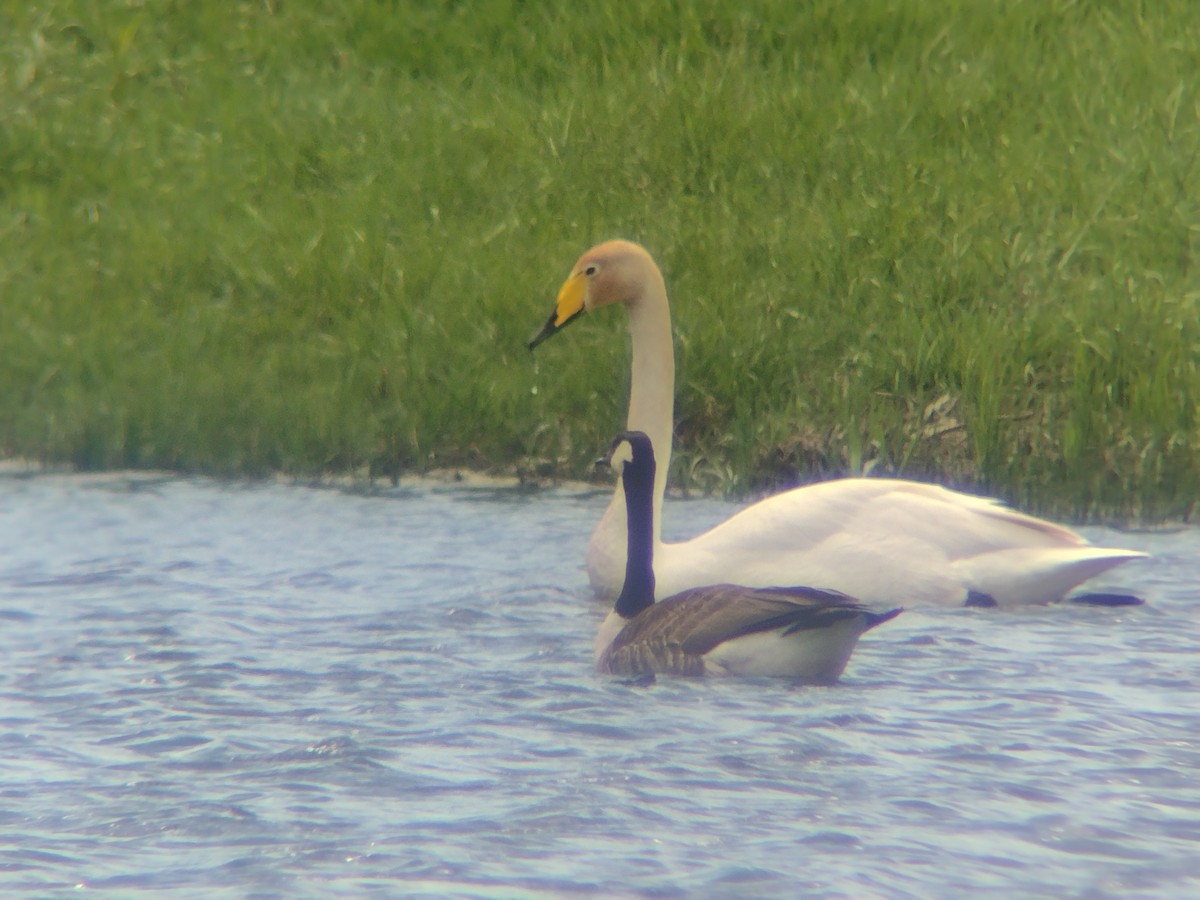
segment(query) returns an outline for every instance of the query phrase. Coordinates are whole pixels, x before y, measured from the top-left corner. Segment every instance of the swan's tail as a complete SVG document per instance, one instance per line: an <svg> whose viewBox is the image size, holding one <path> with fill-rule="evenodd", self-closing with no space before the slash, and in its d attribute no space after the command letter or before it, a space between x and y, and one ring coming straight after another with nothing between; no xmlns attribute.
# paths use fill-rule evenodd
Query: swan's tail
<svg viewBox="0 0 1200 900"><path fill-rule="evenodd" d="M1045 604L1061 600L1076 586L1116 566L1135 559L1145 558L1147 554L1137 551L1083 545L1074 547L1034 548L1016 548L996 551L962 560L953 564L970 590L965 604L975 606L1009 606L1023 604ZM1131 605L1128 600L1122 604L1097 600L1095 605Z"/></svg>

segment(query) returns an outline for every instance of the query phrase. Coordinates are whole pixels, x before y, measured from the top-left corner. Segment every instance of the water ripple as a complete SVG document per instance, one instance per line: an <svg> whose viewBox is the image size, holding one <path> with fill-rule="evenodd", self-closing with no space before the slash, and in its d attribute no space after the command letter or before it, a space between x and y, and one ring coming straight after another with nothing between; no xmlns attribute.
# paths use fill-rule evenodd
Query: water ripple
<svg viewBox="0 0 1200 900"><path fill-rule="evenodd" d="M590 637L603 611L584 599L581 548L605 497L592 491L527 493L408 487L359 491L116 475L0 478L0 828L0 887L43 894L84 886L125 894L143 890L267 895L349 893L557 896L570 894L902 896L1184 894L1200 892L1200 671L1199 537L1195 529L1119 535L1119 542L1155 553L1154 560L1115 572L1111 588L1144 591L1152 605L1129 610L911 611L865 638L838 687L801 688L770 681L620 683L590 671ZM698 526L728 514L725 504L693 503L688 519Z"/></svg>

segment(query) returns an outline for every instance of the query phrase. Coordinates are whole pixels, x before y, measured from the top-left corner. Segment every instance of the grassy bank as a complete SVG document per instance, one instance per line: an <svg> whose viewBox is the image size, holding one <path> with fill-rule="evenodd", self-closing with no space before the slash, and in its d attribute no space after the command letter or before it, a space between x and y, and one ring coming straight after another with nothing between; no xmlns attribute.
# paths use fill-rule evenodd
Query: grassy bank
<svg viewBox="0 0 1200 900"><path fill-rule="evenodd" d="M93 467L150 466L223 473L352 471L389 475L449 464L581 475L622 419L628 353L619 313L596 314L531 355L523 348L577 254L596 240L619 235L643 241L661 261L673 299L679 360L677 485L743 492L845 472L897 473L994 491L1026 507L1064 516L1187 516L1200 493L1200 127L1194 73L1200 70L1200 26L1191 2L767 2L741 4L295 3L0 3L0 340L0 451Z"/></svg>

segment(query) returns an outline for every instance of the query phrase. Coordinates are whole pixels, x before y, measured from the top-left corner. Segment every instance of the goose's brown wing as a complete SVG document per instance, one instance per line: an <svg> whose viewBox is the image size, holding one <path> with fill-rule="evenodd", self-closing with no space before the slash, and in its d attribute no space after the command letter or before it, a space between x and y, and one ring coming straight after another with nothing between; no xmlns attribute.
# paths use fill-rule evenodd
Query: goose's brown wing
<svg viewBox="0 0 1200 900"><path fill-rule="evenodd" d="M733 585L714 585L684 591L648 608L625 626L602 656L601 669L620 674L640 674L654 671L682 675L704 674L703 656L721 642L757 632L785 629L784 633L827 627L850 618L862 617L864 630L898 613L876 615L844 594L804 587L750 588Z"/></svg>

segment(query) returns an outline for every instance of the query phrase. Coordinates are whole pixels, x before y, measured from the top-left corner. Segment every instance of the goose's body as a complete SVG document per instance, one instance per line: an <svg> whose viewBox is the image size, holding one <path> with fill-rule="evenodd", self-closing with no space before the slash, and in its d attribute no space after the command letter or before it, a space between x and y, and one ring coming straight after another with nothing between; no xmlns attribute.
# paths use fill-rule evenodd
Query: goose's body
<svg viewBox="0 0 1200 900"><path fill-rule="evenodd" d="M665 285L658 267L643 248L627 241L609 241L585 252L560 290L554 313L529 345L534 347L589 309L618 302L627 308L633 349L628 428L649 434L659 465L654 487L653 537L659 597L700 585L728 582L759 587L781 584L814 584L853 595L865 603L884 602L901 585L908 605L999 605L1042 604L1059 600L1079 584L1121 563L1146 555L1137 551L1094 546L1070 529L1008 509L995 500L964 494L933 485L895 479L850 478L793 489L750 506L704 534L680 543L661 542L661 511L672 444L674 368L670 315ZM626 514L624 494L619 486L589 541L586 560L589 579L597 597L615 598L622 584L626 550Z"/></svg>
<svg viewBox="0 0 1200 900"><path fill-rule="evenodd" d="M784 677L807 683L832 684L844 669L861 634L901 612L874 613L844 594L804 587L749 588L728 583L692 588L655 603L655 573L652 541L654 461L650 439L640 432L627 432L614 441L614 453L625 451L613 464L622 468L621 488L626 497L628 543L624 579L616 603L598 631L595 644L595 665L600 672L635 676L656 673L689 676L717 676L738 675Z"/></svg>
<svg viewBox="0 0 1200 900"><path fill-rule="evenodd" d="M611 611L597 634L595 658L599 672L631 676L655 673L689 676L749 676L786 677L813 684L831 684L842 674L861 633L897 615L899 609L877 615L843 594L807 588L747 588L737 585L724 584L690 589L657 602L630 620Z"/></svg>

